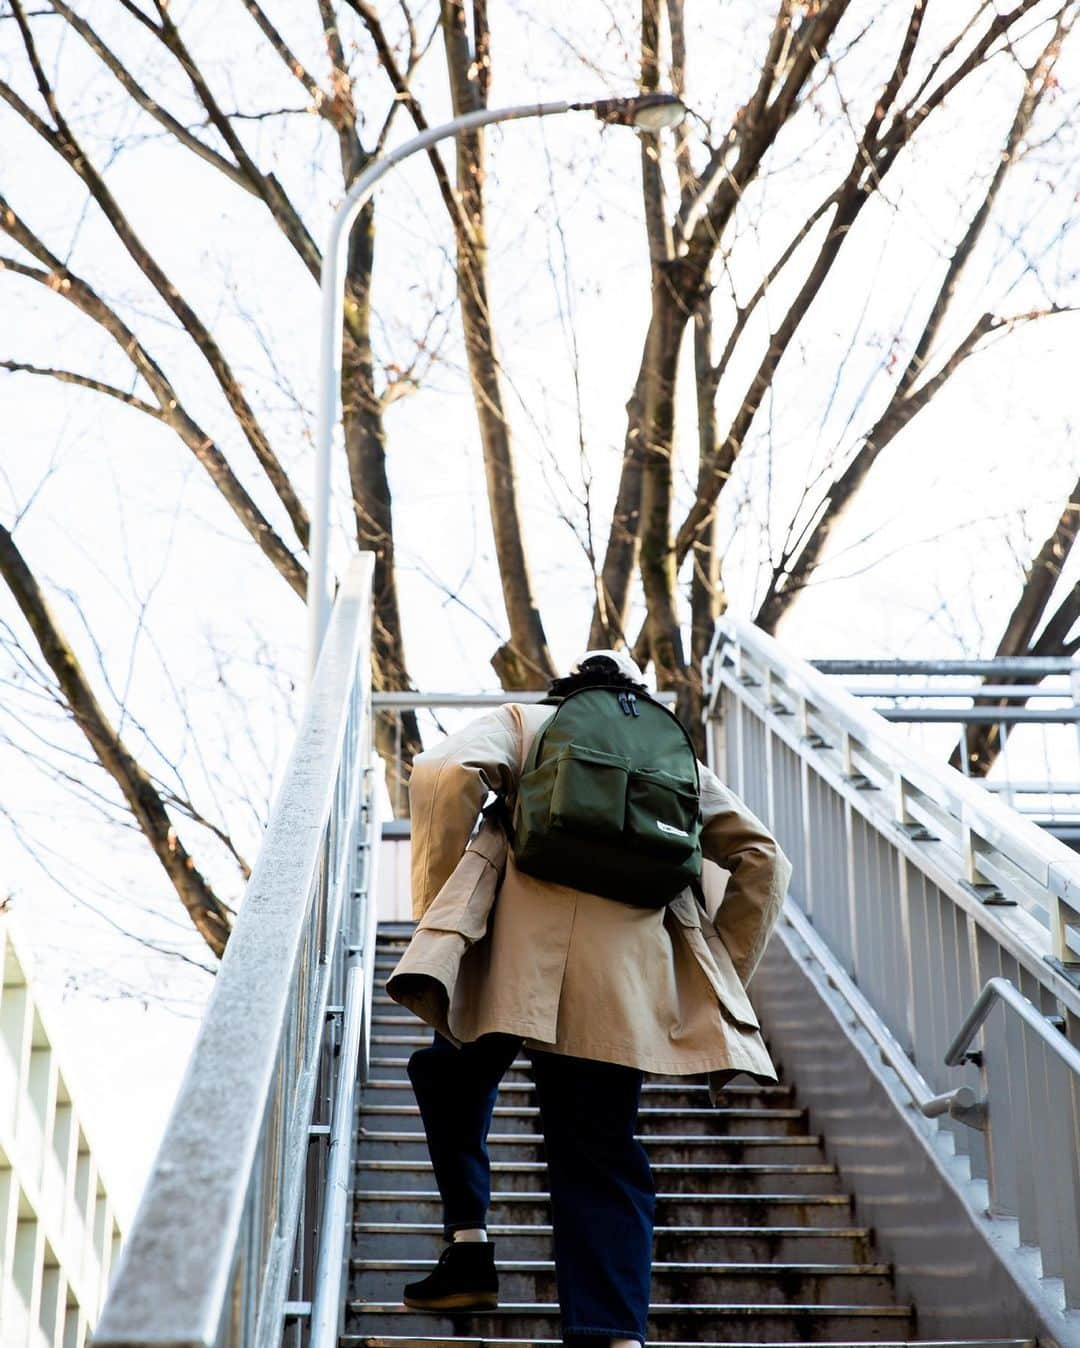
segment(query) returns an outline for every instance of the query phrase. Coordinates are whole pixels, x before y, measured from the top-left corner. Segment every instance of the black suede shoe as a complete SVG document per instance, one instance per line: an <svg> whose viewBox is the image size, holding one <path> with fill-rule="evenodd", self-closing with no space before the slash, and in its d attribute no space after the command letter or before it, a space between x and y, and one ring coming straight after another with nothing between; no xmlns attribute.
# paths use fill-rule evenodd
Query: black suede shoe
<svg viewBox="0 0 1080 1348"><path fill-rule="evenodd" d="M421 1280L405 1286L403 1296L404 1304L412 1309L463 1312L495 1309L498 1304L498 1279L494 1264L494 1242L464 1241L447 1244L431 1274Z"/></svg>

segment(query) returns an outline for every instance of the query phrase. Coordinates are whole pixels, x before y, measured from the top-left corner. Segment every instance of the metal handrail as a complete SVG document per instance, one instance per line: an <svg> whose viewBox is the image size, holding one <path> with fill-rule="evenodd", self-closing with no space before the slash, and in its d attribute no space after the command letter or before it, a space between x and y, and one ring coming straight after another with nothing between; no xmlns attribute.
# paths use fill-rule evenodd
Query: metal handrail
<svg viewBox="0 0 1080 1348"><path fill-rule="evenodd" d="M334 1059L352 1050L339 1039L337 1003L356 1004L356 973L344 982L363 893L366 856L373 854L375 812L364 799L371 791L370 631L372 554L364 554L352 562L340 588L306 707L253 873L95 1338L95 1348L216 1348L279 1344L286 1314L306 1315L317 1270L315 1229L322 1220L322 1193L305 1190L310 1147L325 1145L322 1113L344 1076L330 1070ZM363 978L370 979L373 960L366 936L358 954ZM340 1128L352 1105L339 1099L332 1106ZM350 1046L359 1033L354 1014L347 1029Z"/></svg>
<svg viewBox="0 0 1080 1348"><path fill-rule="evenodd" d="M459 708L498 707L513 703L531 704L541 702L549 695L545 690L519 690L511 691L499 690L471 693L441 692L385 691L372 693L373 706L378 709L415 710L425 708ZM675 705L676 693L663 691L654 691L650 694L654 699L666 705Z"/></svg>
<svg viewBox="0 0 1080 1348"><path fill-rule="evenodd" d="M1058 1029L1053 1026L1015 986L1010 980L996 976L987 981L944 1056L945 1063L949 1066L961 1065L972 1041L998 1001L1002 1002L1025 1022L1070 1071L1080 1078L1080 1053Z"/></svg>
<svg viewBox="0 0 1080 1348"><path fill-rule="evenodd" d="M708 713L712 714L723 686L717 658L721 643L728 641L734 649L736 680L759 683L745 656L761 665L766 716L792 715L798 718L804 738L817 735L817 725L827 720L829 729L841 735L840 754L849 775L860 775L889 792L899 824L921 815L929 806L934 812L927 824L940 823L943 815L952 816L958 827L968 883L1015 889L1017 900L1031 912L1042 898L1048 908L1050 955L1064 967L1080 967L1080 958L1068 947L1067 928L1080 928L1080 858L1065 844L973 782L893 732L883 718L811 665L792 659L772 637L748 621L727 614L718 621L705 667ZM1011 874L1004 878L992 864L994 853L1007 857Z"/></svg>
<svg viewBox="0 0 1080 1348"><path fill-rule="evenodd" d="M349 1257L353 1187L353 1147L357 1087L367 1077L370 1058L371 1018L378 902L378 863L381 852L381 815L379 804L385 791L377 788L369 793L366 851L363 887L352 894L360 903L356 931L347 934L341 1044L338 1050L338 1077L325 1164L324 1202L321 1216L308 1341L309 1348L333 1348L344 1328L344 1303L342 1284ZM372 769L379 787L383 787L381 764Z"/></svg>
<svg viewBox="0 0 1080 1348"><path fill-rule="evenodd" d="M990 1101L977 1102L971 1088L964 1086L942 1094L934 1094L911 1060L799 909L787 900L781 919L793 928L823 972L830 986L844 999L858 1024L872 1039L883 1061L893 1070L920 1111L929 1118L947 1114L970 1126L983 1131ZM1018 1015L1052 1053L1080 1080L1080 1052L1008 979L997 977L988 979L942 1059L946 1066L964 1066L972 1042L998 1001Z"/></svg>
<svg viewBox="0 0 1080 1348"><path fill-rule="evenodd" d="M983 1111L969 1087L963 1086L944 1094L936 1095L877 1013L833 955L828 946L815 931L803 913L789 900L785 901L781 920L794 930L812 958L821 968L828 983L846 1003L857 1023L873 1042L881 1060L894 1072L915 1105L928 1117L938 1117L946 1113L971 1127L982 1128Z"/></svg>
<svg viewBox="0 0 1080 1348"><path fill-rule="evenodd" d="M814 668L824 673L836 675L862 674L903 675L925 674L930 675L1002 675L1009 677L1069 675L1077 670L1077 662L1072 656L1055 657L996 657L985 659L897 659L873 658L869 659L837 658L816 659L809 662Z"/></svg>

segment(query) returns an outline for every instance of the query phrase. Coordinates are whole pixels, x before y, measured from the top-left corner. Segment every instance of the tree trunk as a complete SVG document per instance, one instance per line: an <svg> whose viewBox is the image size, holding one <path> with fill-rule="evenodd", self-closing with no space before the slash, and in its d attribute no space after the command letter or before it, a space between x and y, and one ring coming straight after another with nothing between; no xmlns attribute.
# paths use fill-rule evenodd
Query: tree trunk
<svg viewBox="0 0 1080 1348"><path fill-rule="evenodd" d="M600 596L594 607L590 628L588 647L592 649L617 647L626 641L625 626L629 608L631 584L638 560L642 480L642 424L646 378L651 343L647 339L643 347L641 364L632 395L626 405L627 424L619 485L600 577Z"/></svg>
<svg viewBox="0 0 1080 1348"><path fill-rule="evenodd" d="M711 647L716 621L726 607L721 575L721 565L717 542L717 520L715 510L711 519L695 541L691 555L691 659L690 672L691 720L689 724L702 755L705 748L703 665ZM694 349L695 383L698 425L699 462L711 462L715 454L717 429L715 408L717 371L713 368L712 325L708 302L704 299L694 318Z"/></svg>
<svg viewBox="0 0 1080 1348"><path fill-rule="evenodd" d="M374 552L372 636L372 683L377 691L405 691L413 686L408 673L397 591L391 491L388 479L382 407L375 388L373 358L370 338L372 269L374 261L374 211L371 202L360 214L350 237L346 287L347 318L343 346L342 397L344 432L358 547ZM408 711L401 716L400 740L396 714L382 713L376 718L375 741L387 769L387 785L396 814L408 815L407 781L413 758L422 748L416 714Z"/></svg>
<svg viewBox="0 0 1080 1348"><path fill-rule="evenodd" d="M647 612L648 635L658 687L676 692L680 716L689 721L692 715L691 699L678 614L675 555L671 535L675 392L679 353L687 318L678 290L663 279L655 288L644 418L640 566Z"/></svg>
<svg viewBox="0 0 1080 1348"><path fill-rule="evenodd" d="M457 285L469 370L479 426L492 527L510 639L491 660L505 689L541 688L557 673L535 597L523 536L512 442L496 355L489 299L486 253L483 134L478 130L456 137L457 187L467 232L457 235ZM484 107L490 66L483 6L475 6L476 51L470 42L464 0L441 0L441 19L455 116Z"/></svg>

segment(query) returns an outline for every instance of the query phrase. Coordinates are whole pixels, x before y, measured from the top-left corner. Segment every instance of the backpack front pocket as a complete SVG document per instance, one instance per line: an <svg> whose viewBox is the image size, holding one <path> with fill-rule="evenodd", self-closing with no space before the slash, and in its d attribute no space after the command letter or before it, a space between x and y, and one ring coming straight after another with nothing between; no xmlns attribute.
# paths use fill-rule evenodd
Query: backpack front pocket
<svg viewBox="0 0 1080 1348"><path fill-rule="evenodd" d="M558 756L550 807L551 827L582 835L614 838L622 835L626 823L627 789L630 760L625 757L571 743Z"/></svg>
<svg viewBox="0 0 1080 1348"><path fill-rule="evenodd" d="M627 831L652 853L666 853L674 858L684 856L697 846L700 830L699 803L696 785L659 770L639 769L630 774L627 811Z"/></svg>

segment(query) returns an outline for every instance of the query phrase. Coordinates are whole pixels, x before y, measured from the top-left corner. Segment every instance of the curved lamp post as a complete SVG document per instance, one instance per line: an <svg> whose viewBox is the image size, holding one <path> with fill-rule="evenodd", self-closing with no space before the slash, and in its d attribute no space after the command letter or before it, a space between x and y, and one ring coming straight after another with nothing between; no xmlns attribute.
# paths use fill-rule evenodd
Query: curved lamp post
<svg viewBox="0 0 1080 1348"><path fill-rule="evenodd" d="M339 418L343 342L344 282L350 229L381 177L402 160L460 132L503 121L556 115L574 111L590 111L606 124L625 125L652 132L681 123L686 111L680 100L670 94L654 93L631 98L532 104L469 113L421 133L372 163L357 179L334 216L322 262L321 277L320 362L316 446L316 469L310 539L308 592L309 679L314 672L329 617L329 536L331 457L334 434Z"/></svg>

